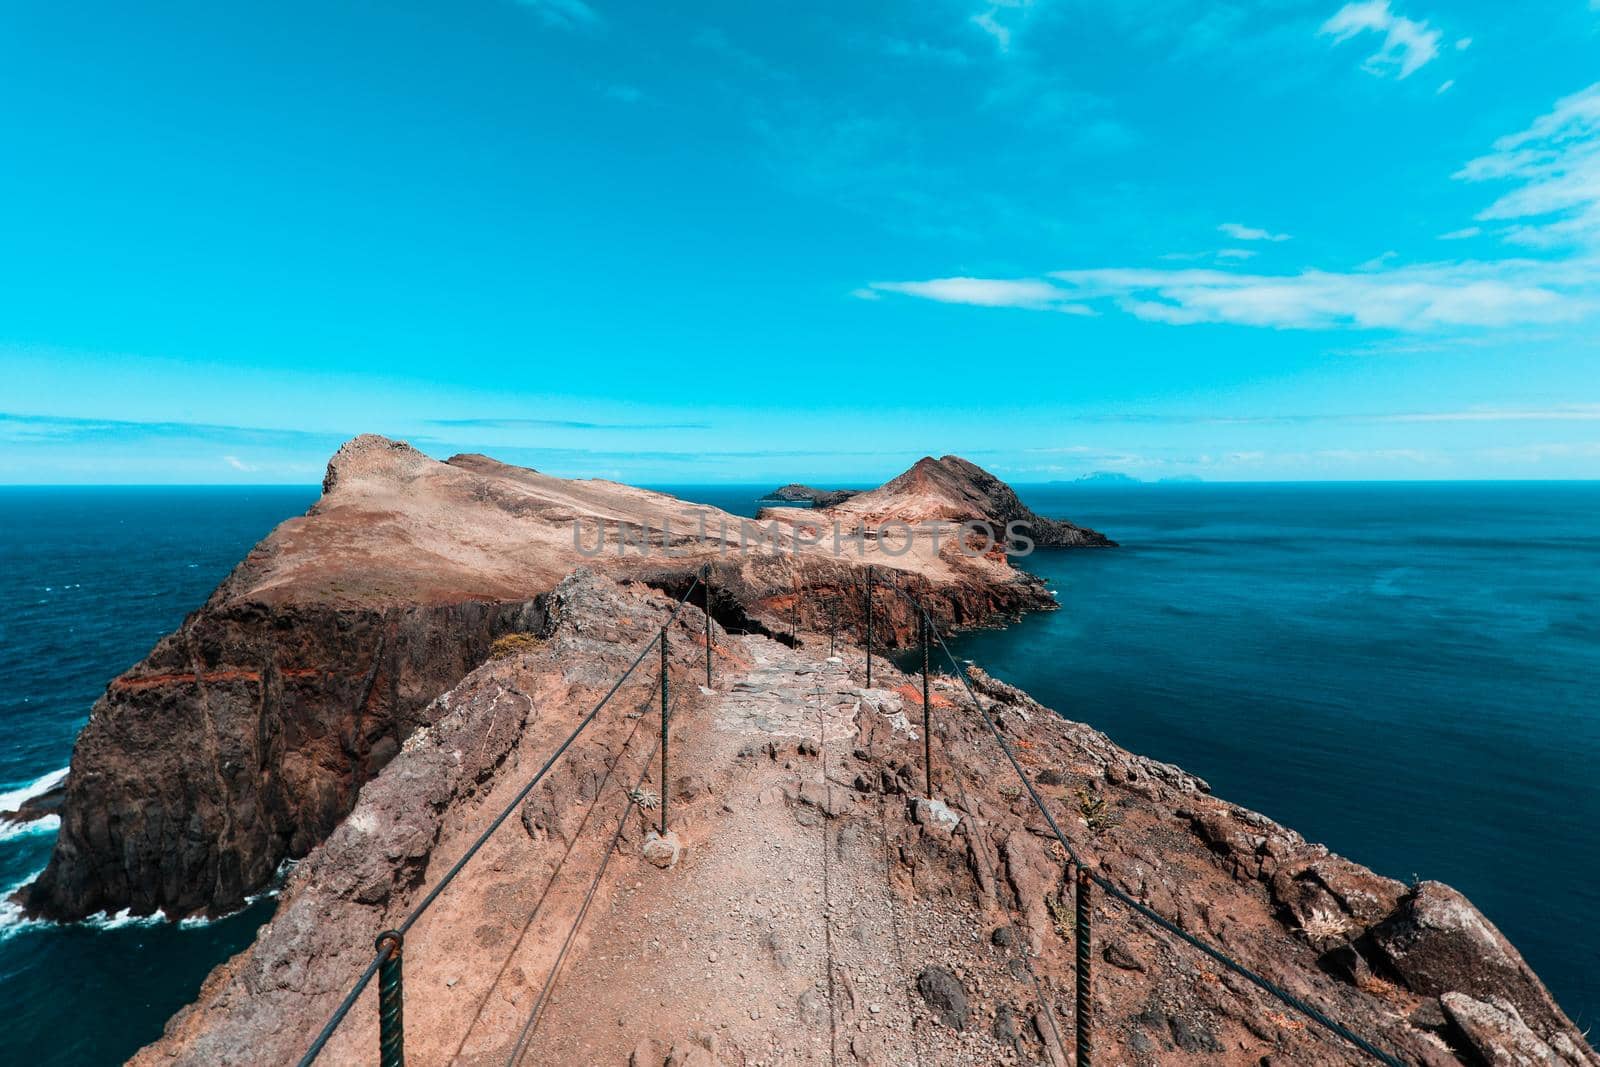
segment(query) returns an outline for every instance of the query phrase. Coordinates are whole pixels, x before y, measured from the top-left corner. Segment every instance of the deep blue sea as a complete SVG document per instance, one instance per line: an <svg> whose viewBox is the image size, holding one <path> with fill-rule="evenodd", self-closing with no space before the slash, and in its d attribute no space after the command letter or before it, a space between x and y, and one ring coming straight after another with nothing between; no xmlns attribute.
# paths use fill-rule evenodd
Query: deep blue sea
<svg viewBox="0 0 1600 1067"><path fill-rule="evenodd" d="M317 488L0 488L0 724L0 791L17 791L64 766L90 707L113 677L144 657L154 643L199 605L256 541L280 521L305 510L318 496ZM0 1004L5 1004L9 1030L0 1061L69 1067L117 1063L160 1034L166 1018L193 998L209 969L249 943L258 924L271 916L271 901L262 901L243 913L211 924L111 921L66 927L16 924L14 912L0 928ZM0 838L0 887L8 892L44 868L53 834L32 832Z"/></svg>
<svg viewBox="0 0 1600 1067"><path fill-rule="evenodd" d="M1116 551L1038 552L1022 563L1048 579L1064 610L958 638L953 649L1133 750L1178 763L1209 780L1219 795L1257 809L1350 857L1392 876L1436 878L1460 887L1515 941L1581 1026L1600 1022L1600 688L1600 484L1414 484L1023 487L1022 496L1040 512L1090 525L1123 542ZM106 683L179 623L274 524L307 508L316 489L0 489L0 792L22 790L67 764L73 736ZM272 905L264 900L240 915L208 925L110 921L66 927L0 924L0 998L12 1023L5 1058L29 1064L114 1064L158 1034L167 1016L191 999L209 968L247 944ZM9 835L0 827L0 884L15 887L42 868L51 844L49 830ZM751 515L763 486L668 487L679 495Z"/></svg>

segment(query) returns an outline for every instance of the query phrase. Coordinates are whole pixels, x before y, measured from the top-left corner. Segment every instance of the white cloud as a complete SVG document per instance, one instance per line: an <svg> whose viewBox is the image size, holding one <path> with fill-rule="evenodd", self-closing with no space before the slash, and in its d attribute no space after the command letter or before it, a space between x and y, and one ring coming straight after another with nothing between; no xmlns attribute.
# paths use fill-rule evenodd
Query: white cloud
<svg viewBox="0 0 1600 1067"><path fill-rule="evenodd" d="M1336 45L1363 33L1376 32L1385 36L1382 46L1367 58L1362 68L1380 77L1394 72L1402 80L1437 57L1442 34L1422 22L1392 13L1388 0L1360 0L1345 5L1319 28L1318 34L1332 36Z"/></svg>
<svg viewBox="0 0 1600 1067"><path fill-rule="evenodd" d="M1570 321L1588 312L1592 301L1572 292L1564 277L1552 278L1544 263L1526 262L1427 264L1351 274L1310 270L1294 275L1242 275L1216 271L1113 269L1056 272L1050 276L1069 288L1061 298L1083 302L1108 301L1141 319L1172 324L1221 323L1292 329L1379 328L1414 331L1446 327L1487 326Z"/></svg>
<svg viewBox="0 0 1600 1067"><path fill-rule="evenodd" d="M871 289L948 303L1092 313L1096 304L1108 304L1146 321L1175 325L1228 324L1285 329L1357 328L1426 331L1444 327L1488 327L1573 321L1594 310L1593 287L1582 272L1532 260L1428 264L1345 273L1310 270L1290 275L1237 274L1213 269L1112 268L1053 272L1047 279L950 278L916 282L877 282Z"/></svg>
<svg viewBox="0 0 1600 1067"><path fill-rule="evenodd" d="M236 471L247 472L256 472L259 468L254 465L246 463L237 457L232 455L227 455L223 457L225 463Z"/></svg>
<svg viewBox="0 0 1600 1067"><path fill-rule="evenodd" d="M1479 409L1460 411L1403 414L1377 417L1377 421L1400 422L1492 422L1515 421L1600 421L1600 404L1579 404L1545 409Z"/></svg>
<svg viewBox="0 0 1600 1067"><path fill-rule="evenodd" d="M1455 47L1457 51L1464 51L1472 46L1473 40L1469 35L1458 39L1455 43ZM1600 3L1600 0L1595 1Z"/></svg>
<svg viewBox="0 0 1600 1067"><path fill-rule="evenodd" d="M1216 253L1216 259L1227 261L1241 261L1253 258L1258 254L1254 251L1245 249L1223 248Z"/></svg>
<svg viewBox="0 0 1600 1067"><path fill-rule="evenodd" d="M1092 310L1071 300L1071 295L1060 287L1040 279L987 279L968 277L951 277L922 281L900 282L872 282L867 289L871 292L890 292L945 303L1060 311L1075 314L1093 314Z"/></svg>
<svg viewBox="0 0 1600 1067"><path fill-rule="evenodd" d="M873 283L870 290L948 303L1094 313L1108 306L1147 321L1176 325L1215 323L1286 329L1373 329L1418 333L1454 330L1460 340L1469 330L1572 323L1600 313L1600 85L1561 99L1525 130L1496 140L1491 153L1467 163L1454 177L1473 181L1506 180L1517 184L1478 215L1479 220L1515 223L1499 235L1515 241L1544 246L1571 245L1575 251L1538 259L1458 260L1396 266L1389 252L1346 272L1306 269L1294 274L1241 273L1196 267L1108 268L1058 271L1034 278L989 279L972 277ZM1287 240L1288 236L1227 222L1219 230L1245 240ZM1470 226L1439 235L1446 241L1479 237L1482 227ZM1241 258L1242 249L1215 252L1218 262ZM1164 260L1192 258L1172 252Z"/></svg>
<svg viewBox="0 0 1600 1067"><path fill-rule="evenodd" d="M1451 89L1455 83L1454 79L1448 79L1440 84L1436 91L1436 95L1441 95Z"/></svg>
<svg viewBox="0 0 1600 1067"><path fill-rule="evenodd" d="M1381 270L1387 265L1389 261L1398 257L1398 251L1388 250L1357 265L1356 271L1369 272Z"/></svg>
<svg viewBox="0 0 1600 1067"><path fill-rule="evenodd" d="M1255 228L1232 222L1222 224L1217 227L1219 231L1237 240L1254 241L1284 242L1291 239L1291 235L1273 233L1263 229Z"/></svg>
<svg viewBox="0 0 1600 1067"><path fill-rule="evenodd" d="M970 21L982 31L993 39L998 50L1003 53L1009 51L1011 43L1011 30L1000 22L997 17L999 9L994 6L985 11L971 16Z"/></svg>
<svg viewBox="0 0 1600 1067"><path fill-rule="evenodd" d="M1469 162L1454 177L1468 181L1504 180L1518 183L1475 217L1480 221L1512 223L1501 234L1514 242L1541 248L1569 244L1600 245L1600 82L1581 91L1557 101L1552 111L1538 118L1526 129L1495 141L1492 152Z"/></svg>
<svg viewBox="0 0 1600 1067"><path fill-rule="evenodd" d="M517 0L520 4L533 10L549 25L566 30L598 29L603 24L603 19L590 5L581 0Z"/></svg>

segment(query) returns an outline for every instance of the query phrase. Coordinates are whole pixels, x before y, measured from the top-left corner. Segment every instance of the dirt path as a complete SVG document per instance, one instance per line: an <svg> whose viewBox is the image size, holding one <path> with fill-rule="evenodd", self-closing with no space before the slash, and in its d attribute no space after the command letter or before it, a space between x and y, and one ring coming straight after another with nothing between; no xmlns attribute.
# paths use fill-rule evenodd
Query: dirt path
<svg viewBox="0 0 1600 1067"><path fill-rule="evenodd" d="M1000 1039L993 1009L976 1009L959 1030L938 1018L918 989L923 969L937 965L973 1001L1029 1003L1031 995L969 901L920 898L913 883L919 835L907 820L907 796L859 786L869 750L904 766L921 759L920 707L912 707L908 681L884 664L874 673L882 688L864 688L861 657L828 658L825 636L798 651L764 636L720 639L715 691L701 687L700 651L679 643L673 660L670 825L683 849L676 865L663 869L646 860L641 847L659 815L630 803L630 790L659 795L659 689L643 675L619 699L621 712L569 753L548 789L484 847L478 875L443 897L406 941L407 1061L425 1066L614 1065L633 1067L807 1064L923 1067L1017 1061L1020 1044ZM504 804L524 776L514 770L496 783L449 833L462 843ZM333 1062L364 1062L375 1041L369 1012L360 1011L337 1039ZM533 767L556 741L555 722L536 718L518 748L517 767Z"/></svg>
<svg viewBox="0 0 1600 1067"><path fill-rule="evenodd" d="M894 905L882 867L883 847L875 814L839 777L854 740L861 693L840 662L817 663L772 641L752 637L739 639L751 666L719 679L720 694L675 731L673 758L675 788L671 822L687 849L675 869L657 870L632 849L615 859L582 939L530 1044L528 1063L660 1064L676 1049L674 1062L781 1063L916 1062L914 1056L872 1055L874 1049L904 1045L912 1022L893 941Z"/></svg>

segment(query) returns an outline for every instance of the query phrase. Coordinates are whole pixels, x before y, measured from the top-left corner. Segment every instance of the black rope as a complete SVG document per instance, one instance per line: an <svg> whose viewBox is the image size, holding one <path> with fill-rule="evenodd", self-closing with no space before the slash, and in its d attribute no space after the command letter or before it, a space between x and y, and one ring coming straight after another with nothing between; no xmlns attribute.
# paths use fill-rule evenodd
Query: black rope
<svg viewBox="0 0 1600 1067"><path fill-rule="evenodd" d="M609 702L660 639L662 632L673 624L701 580L697 574L665 623L643 647L634 660L599 701L540 768L423 899L416 905L396 930L403 935L419 919L500 826L526 798L556 762ZM299 1062L298 1067L309 1067L314 1062L374 975L385 954L380 951L359 978Z"/></svg>
<svg viewBox="0 0 1600 1067"><path fill-rule="evenodd" d="M949 649L927 610L915 597L891 583L888 587L903 595L923 616L975 708L979 713L1073 865L1085 871L1093 882L1112 897L1292 1008L1388 1067L1409 1067L1405 1062L1386 1052L1323 1013L1203 940L1188 933L1146 905L1138 901L1083 862L1056 822L993 719L976 696L958 662Z"/></svg>

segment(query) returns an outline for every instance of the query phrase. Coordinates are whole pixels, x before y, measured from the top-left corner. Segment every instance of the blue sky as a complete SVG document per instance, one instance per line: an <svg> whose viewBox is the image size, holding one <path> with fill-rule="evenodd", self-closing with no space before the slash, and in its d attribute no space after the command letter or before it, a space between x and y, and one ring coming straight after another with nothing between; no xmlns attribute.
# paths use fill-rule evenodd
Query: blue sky
<svg viewBox="0 0 1600 1067"><path fill-rule="evenodd" d="M959 452L1020 483L1075 477L1093 470L1214 479L1593 477L1600 473L1600 0L1452 4L1443 0L1054 0L669 4L560 0L146 6L17 0L0 15L0 382L0 482L314 482L338 441L363 430L407 438L434 455L480 450L555 473L654 482L879 480L926 453Z"/></svg>

